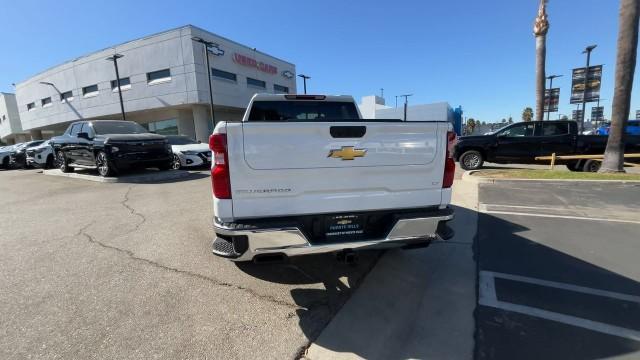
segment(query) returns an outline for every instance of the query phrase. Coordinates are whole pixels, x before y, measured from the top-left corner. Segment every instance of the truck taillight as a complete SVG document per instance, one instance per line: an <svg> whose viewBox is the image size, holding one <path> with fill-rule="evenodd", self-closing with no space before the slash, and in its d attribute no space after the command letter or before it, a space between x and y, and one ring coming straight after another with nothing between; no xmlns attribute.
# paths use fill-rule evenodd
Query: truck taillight
<svg viewBox="0 0 640 360"><path fill-rule="evenodd" d="M453 158L453 153L456 140L456 133L448 130L447 135L447 139L446 154L442 187L443 188L449 188L453 185L455 172L455 162Z"/></svg>
<svg viewBox="0 0 640 360"><path fill-rule="evenodd" d="M229 167L228 161L227 142L226 134L212 134L209 139L209 147L212 152L212 156L213 166L211 172L212 185L214 198L222 199L231 199L231 191Z"/></svg>

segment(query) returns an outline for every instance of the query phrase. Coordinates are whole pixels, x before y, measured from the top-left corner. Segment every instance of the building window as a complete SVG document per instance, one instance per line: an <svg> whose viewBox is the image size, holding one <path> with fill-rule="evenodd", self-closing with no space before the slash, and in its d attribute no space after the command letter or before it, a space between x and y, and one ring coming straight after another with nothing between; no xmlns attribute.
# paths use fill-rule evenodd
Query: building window
<svg viewBox="0 0 640 360"><path fill-rule="evenodd" d="M82 88L82 92L84 97L88 97L97 96L99 91L98 90L98 86L96 85L90 85L92 86L87 86Z"/></svg>
<svg viewBox="0 0 640 360"><path fill-rule="evenodd" d="M289 92L289 88L285 86L277 85L279 84L274 84L273 88L275 93L284 93L288 94Z"/></svg>
<svg viewBox="0 0 640 360"><path fill-rule="evenodd" d="M164 135L178 135L177 119L169 119L171 120L166 120L148 123L142 125L148 129L148 130L157 134Z"/></svg>
<svg viewBox="0 0 640 360"><path fill-rule="evenodd" d="M166 82L171 80L171 76L170 69L163 69L165 70L161 70L147 73L147 81L149 85L165 82Z"/></svg>
<svg viewBox="0 0 640 360"><path fill-rule="evenodd" d="M120 78L120 87L122 91L129 90L131 87L130 79L131 78L128 77L124 78ZM113 92L117 92L118 90L117 84L117 80L112 80L111 83L111 87Z"/></svg>
<svg viewBox="0 0 640 360"><path fill-rule="evenodd" d="M46 97L48 98L41 99L41 104L43 108L46 107L52 106L51 97Z"/></svg>
<svg viewBox="0 0 640 360"><path fill-rule="evenodd" d="M61 102L65 103L66 102L72 101L74 97L72 91L69 91L65 92L60 95L61 101Z"/></svg>
<svg viewBox="0 0 640 360"><path fill-rule="evenodd" d="M27 110L30 111L34 110L35 108L35 103L33 102L28 104L27 105Z"/></svg>
<svg viewBox="0 0 640 360"><path fill-rule="evenodd" d="M266 89L266 82L264 81L259 80L247 77L247 85L249 86L256 87L264 89Z"/></svg>
<svg viewBox="0 0 640 360"><path fill-rule="evenodd" d="M211 75L214 77L222 79L229 80L235 82L237 81L237 75L233 73L213 68L211 68Z"/></svg>

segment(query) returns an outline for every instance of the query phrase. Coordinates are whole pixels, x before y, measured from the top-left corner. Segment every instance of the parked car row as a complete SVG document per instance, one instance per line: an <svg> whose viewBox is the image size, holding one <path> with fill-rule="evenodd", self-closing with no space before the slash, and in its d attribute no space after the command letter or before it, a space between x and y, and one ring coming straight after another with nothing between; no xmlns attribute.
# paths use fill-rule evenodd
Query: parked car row
<svg viewBox="0 0 640 360"><path fill-rule="evenodd" d="M65 172L70 172L77 168L94 169L103 177L113 176L129 169L140 168L157 168L161 170L178 169L188 167L205 166L211 164L211 153L207 144L202 144L186 136L167 136L151 133L139 124L131 121L109 120L95 120L73 122L61 136L54 137L49 140L39 140L0 148L0 164L5 168L17 168L40 167L46 169L56 167Z"/></svg>

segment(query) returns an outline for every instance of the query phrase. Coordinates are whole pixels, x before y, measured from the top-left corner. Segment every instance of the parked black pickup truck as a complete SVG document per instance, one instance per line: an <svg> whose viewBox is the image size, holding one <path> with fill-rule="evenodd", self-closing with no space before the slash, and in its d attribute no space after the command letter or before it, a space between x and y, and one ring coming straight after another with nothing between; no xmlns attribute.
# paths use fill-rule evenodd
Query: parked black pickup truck
<svg viewBox="0 0 640 360"><path fill-rule="evenodd" d="M114 120L77 121L70 125L63 135L51 139L58 166L64 172L70 172L76 167L97 169L100 175L104 177L113 175L121 170L133 167L142 168L152 167L164 170L170 169L172 162L172 150L165 136L150 133L143 127L135 122Z"/></svg>
<svg viewBox="0 0 640 360"><path fill-rule="evenodd" d="M578 135L577 123L573 121L543 121L539 122L526 122L516 123L505 127L493 133L481 136L461 136L455 146L454 159L459 162L461 167L466 170L480 169L485 161L506 164L510 163L531 164L539 163L534 158L538 156L548 156L554 153L558 155L576 155L580 154L591 155L604 153L608 137L599 135ZM564 162L560 161L556 163L566 164L571 171L596 171L600 163L592 160L573 160ZM640 153L640 136L626 136L626 152Z"/></svg>

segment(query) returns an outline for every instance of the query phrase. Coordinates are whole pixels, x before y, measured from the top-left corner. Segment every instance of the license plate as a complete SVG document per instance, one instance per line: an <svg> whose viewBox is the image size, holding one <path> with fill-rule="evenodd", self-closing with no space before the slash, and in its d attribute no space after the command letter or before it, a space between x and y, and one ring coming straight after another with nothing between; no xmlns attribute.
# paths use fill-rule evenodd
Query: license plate
<svg viewBox="0 0 640 360"><path fill-rule="evenodd" d="M364 224L363 217L359 215L338 215L327 217L325 222L326 226L326 238L334 238L348 236L358 236L364 234Z"/></svg>

